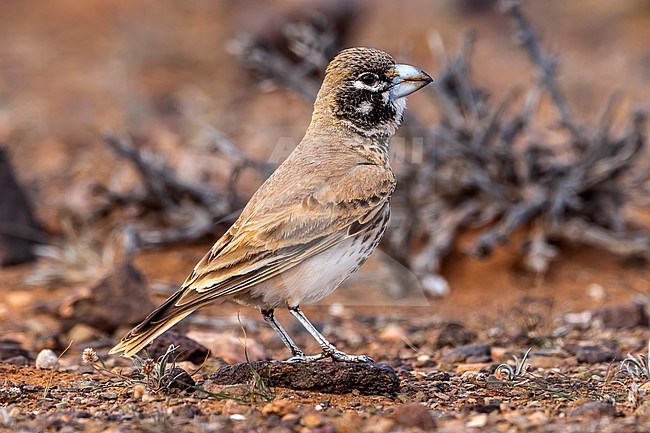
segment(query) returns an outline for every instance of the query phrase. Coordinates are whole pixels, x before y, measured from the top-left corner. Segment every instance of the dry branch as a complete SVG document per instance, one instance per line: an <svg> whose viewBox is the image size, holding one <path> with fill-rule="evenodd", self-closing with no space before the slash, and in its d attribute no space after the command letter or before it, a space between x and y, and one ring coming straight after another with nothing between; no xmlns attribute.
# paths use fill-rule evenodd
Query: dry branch
<svg viewBox="0 0 650 433"><path fill-rule="evenodd" d="M443 63L433 94L441 116L437 125L426 125L409 112L400 133L407 144L415 137L425 142L422 161L405 161L398 174L400 179L394 202L393 220L382 248L417 275L428 292L442 294L448 286L440 274L442 261L456 242L458 234L468 227L482 228L471 251L482 258L512 239L513 232L524 232L522 263L534 272L544 272L559 253L563 242L587 244L620 255L648 258L648 232L633 230L623 211L645 192L650 166L639 162L645 143L646 114L637 111L631 114L628 131L618 138L611 134L618 98L610 99L593 134L576 122L557 79L558 58L547 54L518 1L506 0L501 9L514 20L522 45L538 72L538 81L527 90L514 89L495 105L489 100L488 93L471 82L470 60L475 37L467 33L457 54L449 56L438 38L430 38L430 44ZM171 169L157 165L131 144L109 135L106 141L116 153L133 162L143 180L143 189L122 196L103 190L109 209L130 204L159 213L170 228L141 231L137 237L142 247L194 240L214 231L214 225L234 212L234 188L241 170L251 168L266 177L274 167L251 159L216 130L209 137L211 148L229 159L232 169L226 193L217 192L209 185L180 182ZM245 65L264 78L287 87L310 99L314 99L325 63L337 52L346 27L345 14L320 13L289 19L274 32L241 38L233 49ZM564 142L560 149L545 140L535 114L543 93L547 93L557 112ZM514 107L522 99L520 110Z"/></svg>
<svg viewBox="0 0 650 433"><path fill-rule="evenodd" d="M213 129L210 134L210 147L230 160L232 167L230 179L225 194L212 185L200 182L192 183L180 180L174 171L168 167L155 163L152 158L143 151L138 149L127 139L121 139L110 133L104 135L105 141L116 154L132 162L142 180L142 188L123 194L117 194L100 185L96 187L95 192L104 198L105 204L95 212L95 217L103 217L125 206L136 206L139 210L138 214L155 213L162 222L159 227L149 227L138 230L133 235L137 248L150 248L199 240L204 237L214 235L215 226L231 219L236 215L235 186L240 173L245 168L250 167L267 176L270 171L270 166L253 160L237 149L224 135Z"/></svg>

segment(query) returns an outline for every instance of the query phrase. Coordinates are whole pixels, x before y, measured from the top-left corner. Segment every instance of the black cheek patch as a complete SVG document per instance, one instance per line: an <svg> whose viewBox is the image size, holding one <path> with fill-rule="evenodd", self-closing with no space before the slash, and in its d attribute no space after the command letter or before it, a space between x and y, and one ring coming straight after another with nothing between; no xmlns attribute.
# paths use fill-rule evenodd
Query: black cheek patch
<svg viewBox="0 0 650 433"><path fill-rule="evenodd" d="M393 105L389 103L385 103L381 93L373 92L369 90L352 88L348 87L343 89L336 95L337 117L351 122L360 129L370 130L379 126L396 120L396 111ZM361 107L369 103L372 107L371 111L361 110Z"/></svg>

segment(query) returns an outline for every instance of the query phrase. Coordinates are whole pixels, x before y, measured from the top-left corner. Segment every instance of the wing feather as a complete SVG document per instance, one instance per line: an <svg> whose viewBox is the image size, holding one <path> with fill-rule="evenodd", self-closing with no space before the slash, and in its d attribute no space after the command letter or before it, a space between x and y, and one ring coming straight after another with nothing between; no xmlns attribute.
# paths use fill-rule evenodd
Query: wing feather
<svg viewBox="0 0 650 433"><path fill-rule="evenodd" d="M192 312L220 298L237 294L290 269L303 261L332 247L346 238L364 230L367 225L387 203L395 187L394 174L386 168L372 165L358 165L336 178L311 185L310 191L302 191L269 200L263 195L273 193L274 187L266 185L259 190L230 229L199 262L179 290L126 336L119 345L112 349L111 353L123 351L128 356L134 354L171 326ZM303 198L296 201L296 196Z"/></svg>

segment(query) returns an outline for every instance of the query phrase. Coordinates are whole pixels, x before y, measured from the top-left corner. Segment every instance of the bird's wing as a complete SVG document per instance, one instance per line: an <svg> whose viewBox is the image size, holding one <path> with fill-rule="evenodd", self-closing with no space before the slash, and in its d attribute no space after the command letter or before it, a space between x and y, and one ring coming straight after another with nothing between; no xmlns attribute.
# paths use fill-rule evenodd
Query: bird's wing
<svg viewBox="0 0 650 433"><path fill-rule="evenodd" d="M181 288L185 292L177 301L176 306L194 303L199 299L212 299L233 294L279 274L301 262L331 247L352 234L362 231L386 204L395 187L395 180L391 171L372 165L359 165L351 169L343 176L323 184L312 192L305 195L300 202L287 205L281 204L273 209L266 208L243 215L196 266Z"/></svg>
<svg viewBox="0 0 650 433"><path fill-rule="evenodd" d="M349 236L362 232L386 205L395 187L395 179L392 171L373 165L358 165L334 179L330 179L308 193L303 194L302 200L293 200L288 204L278 199L275 206L256 206L247 207L232 227L213 247L196 266L181 288L127 335L110 353L124 351L127 356L136 353L156 337L192 312L210 303L216 299L246 290L281 273L331 247Z"/></svg>

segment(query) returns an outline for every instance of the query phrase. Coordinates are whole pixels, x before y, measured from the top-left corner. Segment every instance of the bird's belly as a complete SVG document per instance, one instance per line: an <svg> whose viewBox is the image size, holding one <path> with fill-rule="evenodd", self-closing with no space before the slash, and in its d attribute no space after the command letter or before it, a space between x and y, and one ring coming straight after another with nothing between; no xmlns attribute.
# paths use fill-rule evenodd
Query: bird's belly
<svg viewBox="0 0 650 433"><path fill-rule="evenodd" d="M250 296L257 299L253 303L263 308L273 308L287 305L292 306L316 302L329 294L341 284L365 262L375 248L377 243L371 239L360 237L350 238L315 256L308 259L285 272L251 289Z"/></svg>

